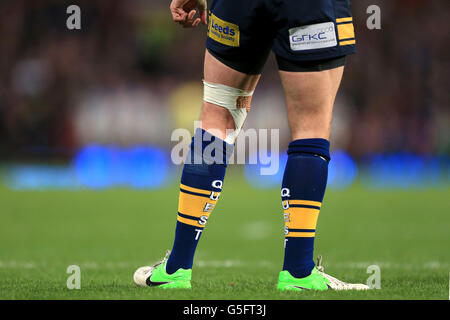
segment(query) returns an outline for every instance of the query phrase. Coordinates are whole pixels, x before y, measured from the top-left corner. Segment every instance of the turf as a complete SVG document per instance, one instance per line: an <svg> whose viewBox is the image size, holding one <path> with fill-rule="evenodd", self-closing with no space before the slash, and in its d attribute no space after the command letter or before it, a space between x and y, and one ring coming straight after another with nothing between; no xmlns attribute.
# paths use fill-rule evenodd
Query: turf
<svg viewBox="0 0 450 320"><path fill-rule="evenodd" d="M14 191L4 188L0 188L0 299L449 299L450 244L449 199L449 188L423 190L370 190L357 185L342 191L328 190L320 215L316 243L316 252L323 255L326 272L344 280L366 283L366 268L373 263L381 267L381 289L368 292L279 292L275 288L283 257L283 219L278 189L254 190L245 181L235 175L228 178L221 199L209 221L198 248L193 275L192 290L167 291L153 288L138 288L133 284L132 275L137 267L159 260L172 244L177 209L178 187L174 185L157 191L124 189L63 191ZM69 290L66 286L68 266L76 264L81 267L81 290Z"/></svg>

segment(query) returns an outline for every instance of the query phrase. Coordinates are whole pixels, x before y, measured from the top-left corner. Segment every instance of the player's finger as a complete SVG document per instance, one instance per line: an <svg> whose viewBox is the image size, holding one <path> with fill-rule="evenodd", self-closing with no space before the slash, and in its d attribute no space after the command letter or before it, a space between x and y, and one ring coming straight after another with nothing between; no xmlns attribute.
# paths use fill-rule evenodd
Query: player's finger
<svg viewBox="0 0 450 320"><path fill-rule="evenodd" d="M200 17L201 21L205 26L207 23L207 13L205 9L200 11Z"/></svg>
<svg viewBox="0 0 450 320"><path fill-rule="evenodd" d="M199 11L199 15L202 23L205 25L207 24L207 16L206 12L207 10L206 1L201 1L198 5L197 7Z"/></svg>
<svg viewBox="0 0 450 320"><path fill-rule="evenodd" d="M185 21L188 15L182 8L171 8L172 18L173 16L173 21L177 22L184 21Z"/></svg>
<svg viewBox="0 0 450 320"><path fill-rule="evenodd" d="M186 20L183 24L183 27L188 28L193 27L194 17L196 13L196 10L191 10L188 15Z"/></svg>
<svg viewBox="0 0 450 320"><path fill-rule="evenodd" d="M188 15L188 19L187 20L191 22L191 24L196 13L196 12L195 8L194 10L191 10Z"/></svg>
<svg viewBox="0 0 450 320"><path fill-rule="evenodd" d="M187 16L187 14L182 14L174 13L173 15L172 13L173 21L176 22L182 22L186 20Z"/></svg>
<svg viewBox="0 0 450 320"><path fill-rule="evenodd" d="M193 27L197 27L201 21L201 18L196 18L192 24Z"/></svg>
<svg viewBox="0 0 450 320"><path fill-rule="evenodd" d="M195 21L183 24L183 28L190 28L197 27L200 22L200 20L198 17Z"/></svg>

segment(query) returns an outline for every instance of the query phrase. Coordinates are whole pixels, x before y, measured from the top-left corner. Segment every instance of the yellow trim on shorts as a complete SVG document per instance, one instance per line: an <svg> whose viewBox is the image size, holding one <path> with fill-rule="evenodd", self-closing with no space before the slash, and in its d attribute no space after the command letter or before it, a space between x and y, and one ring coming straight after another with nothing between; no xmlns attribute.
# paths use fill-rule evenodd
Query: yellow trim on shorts
<svg viewBox="0 0 450 320"><path fill-rule="evenodd" d="M346 41L342 41L340 42L340 46L351 45L355 44L356 42L356 40L350 40Z"/></svg>
<svg viewBox="0 0 450 320"><path fill-rule="evenodd" d="M343 18L338 18L336 19L336 23L352 22L353 20L353 18L351 17L347 17Z"/></svg>
<svg viewBox="0 0 450 320"><path fill-rule="evenodd" d="M347 23L343 24L338 24L337 26L339 38L339 40L356 38L355 37L355 33L353 23Z"/></svg>

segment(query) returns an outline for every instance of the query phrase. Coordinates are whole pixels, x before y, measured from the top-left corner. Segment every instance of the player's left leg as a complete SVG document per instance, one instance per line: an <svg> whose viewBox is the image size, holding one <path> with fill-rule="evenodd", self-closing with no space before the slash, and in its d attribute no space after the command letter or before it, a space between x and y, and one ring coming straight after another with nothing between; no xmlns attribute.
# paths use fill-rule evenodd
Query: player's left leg
<svg viewBox="0 0 450 320"><path fill-rule="evenodd" d="M328 163L330 159L330 145L329 140L333 107L334 102L342 77L346 56L355 52L355 36L349 0L306 0L302 1L284 0L271 8L279 23L273 49L276 55L287 103L288 117L292 138L288 148L288 159L283 178L281 195L285 221L285 253L283 269L279 276L278 288L284 290L299 290L308 289L327 290L330 286L334 289L366 289L367 286L346 284L325 274L321 266L315 266L313 259L314 242L317 223L327 183Z"/></svg>
<svg viewBox="0 0 450 320"><path fill-rule="evenodd" d="M321 265L315 266L313 259L314 244L317 222L327 183L328 164L330 160L329 141L334 101L341 81L344 67L339 65L344 63L343 57L317 62L328 70L303 72L279 71L286 97L289 124L291 130L292 140L288 148L288 159L283 178L281 195L285 221L285 253L283 270L280 274L278 288L282 290L301 290L308 289L325 290L329 288L339 290L360 289L367 289L366 285L345 283L324 273ZM279 60L279 64L283 67L283 62Z"/></svg>
<svg viewBox="0 0 450 320"><path fill-rule="evenodd" d="M233 150L235 138L246 117L248 110L236 106L238 100L244 96L249 106L252 93L255 89L260 76L246 74L232 69L215 58L210 52L206 50L204 69L204 98L202 110L200 117L201 127L196 130L188 157L189 163L185 163L181 179L178 213L178 217L173 248L166 267L168 273L173 273L179 269L191 269L197 245L207 221L218 201L224 186L224 180L228 160Z"/></svg>
<svg viewBox="0 0 450 320"><path fill-rule="evenodd" d="M266 0L255 0L250 3L239 0L215 0L211 3L204 69L204 100L200 119L202 123L195 133L188 158L191 163L185 163L182 173L175 239L170 257L154 268L144 267L137 271L135 282L140 285L158 285L162 288L190 287L190 274L197 245L208 218L217 202L222 191L226 167L226 159L237 135L244 122L250 107L251 98L272 45L275 34L270 21L266 20ZM211 153L211 143L214 143L214 154ZM195 163L195 155L199 161Z"/></svg>

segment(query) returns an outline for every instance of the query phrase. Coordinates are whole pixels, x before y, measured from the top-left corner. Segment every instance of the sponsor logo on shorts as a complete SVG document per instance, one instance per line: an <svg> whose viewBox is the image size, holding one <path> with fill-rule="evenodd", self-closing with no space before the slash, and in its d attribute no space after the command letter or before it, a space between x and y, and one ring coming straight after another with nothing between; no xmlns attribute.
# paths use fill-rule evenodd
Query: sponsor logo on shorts
<svg viewBox="0 0 450 320"><path fill-rule="evenodd" d="M337 44L335 25L333 22L328 22L326 23L322 23L291 28L289 31L290 48L294 51L299 51L317 49L327 48L336 46Z"/></svg>
<svg viewBox="0 0 450 320"><path fill-rule="evenodd" d="M224 21L217 17L213 14L211 14L209 19L208 36L209 37L214 40L225 45L236 47L239 47L239 41L240 37L239 26L235 24Z"/></svg>

